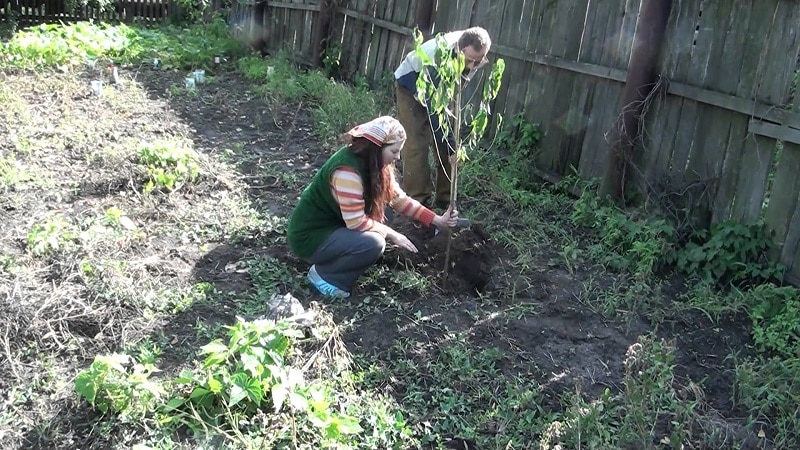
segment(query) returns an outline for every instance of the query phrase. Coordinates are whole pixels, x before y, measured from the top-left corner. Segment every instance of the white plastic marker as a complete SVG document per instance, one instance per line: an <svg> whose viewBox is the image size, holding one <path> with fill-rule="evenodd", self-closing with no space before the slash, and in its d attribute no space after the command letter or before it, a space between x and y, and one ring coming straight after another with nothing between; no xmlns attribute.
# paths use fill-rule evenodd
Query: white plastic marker
<svg viewBox="0 0 800 450"><path fill-rule="evenodd" d="M102 94L102 81L98 80L94 80L92 81L91 82L91 89L92 93L96 96L101 96Z"/></svg>

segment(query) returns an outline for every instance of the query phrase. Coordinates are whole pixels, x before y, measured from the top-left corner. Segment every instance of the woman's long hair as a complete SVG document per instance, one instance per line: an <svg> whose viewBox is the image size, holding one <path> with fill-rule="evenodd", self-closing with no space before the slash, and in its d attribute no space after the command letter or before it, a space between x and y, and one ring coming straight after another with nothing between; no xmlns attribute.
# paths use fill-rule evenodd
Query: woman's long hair
<svg viewBox="0 0 800 450"><path fill-rule="evenodd" d="M365 138L345 134L344 139L350 143L349 150L362 161L366 174L367 180L361 180L364 188L365 210L366 215L374 220L381 221L385 220L384 211L385 206L389 204L393 196L392 184L394 179L394 164L383 165L382 148Z"/></svg>

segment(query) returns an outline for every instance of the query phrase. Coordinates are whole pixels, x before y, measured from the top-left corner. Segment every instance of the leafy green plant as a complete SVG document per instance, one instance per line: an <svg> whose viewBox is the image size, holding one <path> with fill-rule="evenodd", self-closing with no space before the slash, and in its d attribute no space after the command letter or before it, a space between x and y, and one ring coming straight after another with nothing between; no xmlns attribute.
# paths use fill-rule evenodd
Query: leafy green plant
<svg viewBox="0 0 800 450"><path fill-rule="evenodd" d="M337 442L362 431L357 419L333 410L334 395L323 385L306 385L302 371L286 363L292 341L302 338L303 333L285 322L275 323L267 320L247 321L239 320L235 325L228 327L228 344L218 340L213 341L201 348L201 353L206 355L201 371L185 371L174 381L182 394L173 397L167 404L167 411L180 410L191 410L205 422L221 425L226 421L233 424L242 417L250 417L263 408L270 408L277 414L286 407L291 411L304 414L311 424L322 432L323 440ZM164 421L172 421L180 416L170 414ZM198 427L198 423L183 421L187 426Z"/></svg>
<svg viewBox="0 0 800 450"><path fill-rule="evenodd" d="M216 54L241 55L245 53L245 47L230 34L226 22L218 17L206 23L199 24L187 29L169 25L162 25L155 27L131 26L123 24L80 22L65 24L44 24L18 31L6 42L0 42L0 67L41 68L59 66L83 66L87 59L103 59L107 62L128 63L147 61L158 56L162 69L190 69L210 66Z"/></svg>
<svg viewBox="0 0 800 450"><path fill-rule="evenodd" d="M755 286L745 294L750 305L749 314L753 324L752 329L753 337L757 347L761 351L773 351L784 357L793 358L800 358L800 293L794 286L779 287L771 283Z"/></svg>
<svg viewBox="0 0 800 450"><path fill-rule="evenodd" d="M79 373L75 380L75 389L79 396L85 399L88 403L102 412L119 414L123 421L137 422L147 414L153 411L160 399L167 394L160 383L149 380L150 375L157 370L149 363L142 364L134 362L130 356L116 353L106 355L97 355L89 368Z"/></svg>
<svg viewBox="0 0 800 450"><path fill-rule="evenodd" d="M532 159L536 147L542 136L541 131L538 124L529 122L525 117L525 111L518 113L505 123L497 135L497 139L496 143L499 147L508 149L516 162L532 165Z"/></svg>
<svg viewBox="0 0 800 450"><path fill-rule="evenodd" d="M593 190L587 189L574 204L570 219L574 224L586 227L594 231L597 238L596 242L589 245L587 253L592 259L614 270L629 270L640 281L645 279L672 261L675 250L675 228L663 219L634 219L615 206L604 202Z"/></svg>
<svg viewBox="0 0 800 450"><path fill-rule="evenodd" d="M29 251L35 255L44 255L54 251L57 251L69 246L76 238L74 227L62 217L57 216L45 222L34 224L27 236L27 243Z"/></svg>
<svg viewBox="0 0 800 450"><path fill-rule="evenodd" d="M149 193L156 188L163 188L169 191L177 189L185 183L193 181L198 177L199 171L196 152L182 145L171 142L157 142L141 146L139 153L139 162L146 167L148 178L144 187L145 193Z"/></svg>
<svg viewBox="0 0 800 450"><path fill-rule="evenodd" d="M775 245L767 234L763 220L750 224L743 224L730 220L714 224L709 231L700 229L691 241L677 253L677 266L680 270L705 280L717 281L720 286L731 284L738 286L750 285L774 279L781 280L784 268L782 265L769 262L768 253Z"/></svg>

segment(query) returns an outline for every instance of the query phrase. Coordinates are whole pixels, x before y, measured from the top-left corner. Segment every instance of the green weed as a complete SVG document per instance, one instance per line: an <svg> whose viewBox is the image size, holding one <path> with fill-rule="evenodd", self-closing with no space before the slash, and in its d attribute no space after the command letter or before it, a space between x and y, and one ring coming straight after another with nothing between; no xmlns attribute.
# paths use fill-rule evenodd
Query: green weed
<svg viewBox="0 0 800 450"><path fill-rule="evenodd" d="M183 184L194 181L199 175L198 155L193 150L178 142L163 141L143 145L139 150L139 163L145 167L147 172L147 180L144 186L144 192L149 193L158 187L171 191L180 188Z"/></svg>
<svg viewBox="0 0 800 450"><path fill-rule="evenodd" d="M677 254L677 267L688 274L696 276L704 280L716 281L719 286L735 285L740 287L774 279L781 280L784 269L782 265L768 262L768 252L776 246L766 232L763 221L747 225L731 221L725 221L713 225L710 231L702 230L696 232L691 242L687 243Z"/></svg>
<svg viewBox="0 0 800 450"><path fill-rule="evenodd" d="M134 63L159 58L163 69L190 69L198 67L211 67L214 56L222 54L239 55L244 54L244 47L230 35L225 21L219 18L209 23L196 25L188 29L167 25L150 28L120 24L81 22L66 24L45 24L17 31L9 41L0 43L0 67L42 68L60 66L82 66L90 59L103 59L118 63Z"/></svg>
<svg viewBox="0 0 800 450"><path fill-rule="evenodd" d="M156 370L152 364L143 364L134 362L127 354L97 355L90 367L77 375L75 382L75 389L79 396L83 398L92 406L107 414L118 414L120 419L124 423L137 423L154 410L158 402L167 394L162 385L149 379L150 375Z"/></svg>
<svg viewBox="0 0 800 450"><path fill-rule="evenodd" d="M752 331L754 340L758 349L763 352L775 352L783 357L800 358L800 294L794 286L779 287L771 283L757 286L744 294L749 305L749 314L752 321Z"/></svg>
<svg viewBox="0 0 800 450"><path fill-rule="evenodd" d="M34 224L27 236L27 240L28 250L35 255L45 255L52 252L62 250L72 245L77 238L74 226L61 216L57 216L45 222Z"/></svg>

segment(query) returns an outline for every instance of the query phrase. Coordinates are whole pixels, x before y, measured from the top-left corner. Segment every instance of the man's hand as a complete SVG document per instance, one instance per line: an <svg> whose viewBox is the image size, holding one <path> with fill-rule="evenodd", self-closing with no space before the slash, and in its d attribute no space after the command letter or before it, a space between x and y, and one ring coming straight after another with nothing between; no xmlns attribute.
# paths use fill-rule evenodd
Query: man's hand
<svg viewBox="0 0 800 450"><path fill-rule="evenodd" d="M413 253L417 253L419 251L414 244L404 235L393 230L389 230L391 231L387 234L387 238L393 243L398 246Z"/></svg>
<svg viewBox="0 0 800 450"><path fill-rule="evenodd" d="M433 219L432 224L441 230L448 228L452 228L456 226L458 221L458 211L453 209L451 204L446 211L442 215L438 215Z"/></svg>

